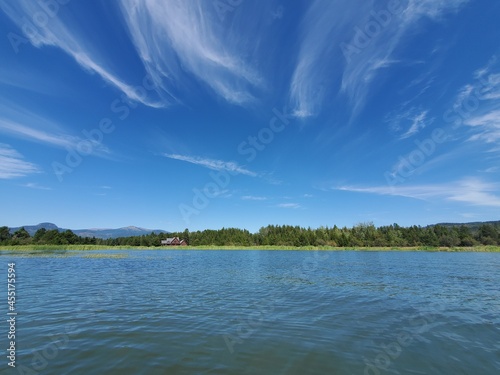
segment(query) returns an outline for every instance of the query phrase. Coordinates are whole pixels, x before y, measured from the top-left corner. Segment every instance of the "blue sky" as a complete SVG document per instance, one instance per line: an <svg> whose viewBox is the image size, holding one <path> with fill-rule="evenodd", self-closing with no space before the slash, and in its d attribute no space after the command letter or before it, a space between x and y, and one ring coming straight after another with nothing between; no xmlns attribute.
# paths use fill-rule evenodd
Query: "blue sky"
<svg viewBox="0 0 500 375"><path fill-rule="evenodd" d="M371 220L375 225L424 225L440 222L462 222L500 219L500 12L500 3L492 0L394 0L386 1L164 0L80 1L76 0L6 1L0 1L0 167L1 225L15 226L49 221L66 228L137 226L170 230L240 227L255 231L268 224L288 224L306 226L350 226Z"/></svg>

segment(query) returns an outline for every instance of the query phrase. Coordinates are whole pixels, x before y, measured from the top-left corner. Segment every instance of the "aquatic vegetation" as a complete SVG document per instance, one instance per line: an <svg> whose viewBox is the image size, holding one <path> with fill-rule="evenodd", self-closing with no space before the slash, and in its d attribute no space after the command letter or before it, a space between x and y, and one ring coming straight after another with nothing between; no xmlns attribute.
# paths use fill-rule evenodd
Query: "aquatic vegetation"
<svg viewBox="0 0 500 375"><path fill-rule="evenodd" d="M0 255L16 254L20 254L24 252L40 252L38 255L49 252L53 254L69 251L123 250L153 250L176 251L203 250L279 250L302 251L417 251L440 252L500 252L500 246L491 245L487 246L483 245L466 247L436 247L426 246L368 247L359 246L351 247L317 246L290 246L268 245L252 246L230 245L219 246L215 245L188 246L182 247L173 247L117 246L89 245L12 245L8 246L0 246ZM66 255L71 257L71 254Z"/></svg>
<svg viewBox="0 0 500 375"><path fill-rule="evenodd" d="M94 253L90 254L86 254L82 257L85 258L93 258L93 259L97 258L101 259L103 258L116 259L128 258L128 254L124 253L115 254L103 253Z"/></svg>

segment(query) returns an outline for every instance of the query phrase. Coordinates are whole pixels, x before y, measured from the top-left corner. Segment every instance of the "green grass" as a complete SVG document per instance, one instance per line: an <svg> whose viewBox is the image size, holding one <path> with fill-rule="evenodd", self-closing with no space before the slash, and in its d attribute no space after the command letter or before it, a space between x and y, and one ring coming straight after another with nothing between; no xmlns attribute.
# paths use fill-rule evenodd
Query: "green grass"
<svg viewBox="0 0 500 375"><path fill-rule="evenodd" d="M91 245L14 245L12 246L0 246L0 251L32 251L63 250L80 250L84 251L89 250L113 250L136 249L155 249L151 247L117 246Z"/></svg>
<svg viewBox="0 0 500 375"><path fill-rule="evenodd" d="M74 250L82 251L93 250L174 250L267 250L296 250L347 251L414 251L445 252L500 252L500 246L485 246L463 247L448 248L444 247L360 247L354 248L350 247L346 248L337 247L321 246L316 247L312 246L297 247L291 246L233 246L229 245L225 246L216 246L212 245L208 246L166 247L115 246L89 245L15 245L13 246L0 246L0 251L21 251L41 251Z"/></svg>

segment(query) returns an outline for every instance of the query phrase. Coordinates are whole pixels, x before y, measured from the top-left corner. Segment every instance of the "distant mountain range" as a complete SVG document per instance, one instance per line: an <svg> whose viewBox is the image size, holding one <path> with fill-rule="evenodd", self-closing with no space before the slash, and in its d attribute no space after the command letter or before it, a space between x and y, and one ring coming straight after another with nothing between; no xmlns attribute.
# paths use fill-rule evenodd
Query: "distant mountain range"
<svg viewBox="0 0 500 375"><path fill-rule="evenodd" d="M430 225L430 227L438 225L440 226L447 227L459 227L463 225L463 226L467 227L473 232L479 230L480 226L486 224L492 225L495 226L500 226L500 221L489 221L485 222L478 222L458 223L441 223L433 225Z"/></svg>
<svg viewBox="0 0 500 375"><path fill-rule="evenodd" d="M153 232L157 234L162 233L170 233L166 231L158 229L149 229L133 226L124 227L115 229L103 229L97 228L72 230L72 232L81 237L94 237L103 239L123 237L138 236L150 234ZM60 227L52 223L42 223L35 225L29 225L23 226L32 237L39 229L43 228L47 230L57 230L61 232L68 230ZM16 227L14 228L9 228L11 233L13 233L23 227Z"/></svg>
<svg viewBox="0 0 500 375"><path fill-rule="evenodd" d="M94 237L104 239L123 237L140 236L149 234L153 232L157 234L162 233L169 233L168 231L157 229L149 229L133 226L124 227L115 229L105 229L97 228L72 230L72 232L82 237ZM431 227L438 225L446 227L458 227L463 225L469 228L473 232L477 231L482 224L489 224L500 227L500 221L490 221L486 222L453 223L441 223L428 226ZM24 227L32 237L39 229L44 228L47 230L52 230L65 231L68 229L60 228L55 224L45 222L47 223L41 223L37 225L26 225ZM22 227L12 227L14 228L9 228L10 232L13 233Z"/></svg>

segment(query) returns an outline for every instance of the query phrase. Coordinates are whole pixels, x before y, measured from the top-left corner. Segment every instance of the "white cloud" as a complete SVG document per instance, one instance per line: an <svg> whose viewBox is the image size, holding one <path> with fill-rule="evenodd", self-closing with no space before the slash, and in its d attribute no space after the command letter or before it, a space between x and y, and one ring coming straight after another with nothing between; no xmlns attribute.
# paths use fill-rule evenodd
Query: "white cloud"
<svg viewBox="0 0 500 375"><path fill-rule="evenodd" d="M52 188L39 185L38 183L27 183L23 185L20 185L27 188L42 190L52 190Z"/></svg>
<svg viewBox="0 0 500 375"><path fill-rule="evenodd" d="M423 111L411 119L412 122L410 127L401 137L402 139L410 137L418 133L419 131L427 126L429 122L433 122L428 120L427 121L427 117L428 111Z"/></svg>
<svg viewBox="0 0 500 375"><path fill-rule="evenodd" d="M488 63L488 64L474 73L475 82L467 84L460 90L455 101L454 106L455 109L462 108L468 99L472 99L471 102L481 101L486 102L499 102L496 100L500 99L500 73L493 72L497 64L497 58L493 57Z"/></svg>
<svg viewBox="0 0 500 375"><path fill-rule="evenodd" d="M428 118L428 113L429 111L416 108L417 107L413 107L405 111L398 113L391 113L388 117L387 121L389 122L391 128L395 131L399 131L403 128L405 128L404 133L400 135L399 139L405 139L415 135L434 121L434 118Z"/></svg>
<svg viewBox="0 0 500 375"><path fill-rule="evenodd" d="M409 0L408 4L403 14L403 23L413 23L423 17L429 18L435 20L441 19L446 13L455 12L461 9L470 0Z"/></svg>
<svg viewBox="0 0 500 375"><path fill-rule="evenodd" d="M488 84L481 94L481 98L484 100L493 100L500 99L500 74L496 73L498 74L492 74L488 76Z"/></svg>
<svg viewBox="0 0 500 375"><path fill-rule="evenodd" d="M260 201L264 201L268 199L267 197L255 196L242 196L241 199L243 200Z"/></svg>
<svg viewBox="0 0 500 375"><path fill-rule="evenodd" d="M20 154L9 145L0 143L0 179L9 179L21 177L40 172L39 168L34 164L30 162L23 160L23 156Z"/></svg>
<svg viewBox="0 0 500 375"><path fill-rule="evenodd" d="M18 122L8 120L0 118L0 132L7 133L22 139L46 144L60 148L77 150L79 146L84 147L93 155L102 157L109 156L110 152L109 149L102 144L94 140L85 139L80 137L64 134L61 130L57 133L36 129L32 127L24 125Z"/></svg>
<svg viewBox="0 0 500 375"><path fill-rule="evenodd" d="M479 172L486 173L492 173L497 172L500 168L500 167L496 166L494 167L490 167L484 170L479 171Z"/></svg>
<svg viewBox="0 0 500 375"><path fill-rule="evenodd" d="M301 205L297 203L281 203L283 204L278 204L277 207L282 208L287 208L294 209L301 208Z"/></svg>
<svg viewBox="0 0 500 375"><path fill-rule="evenodd" d="M341 42L341 36L349 32L353 26L350 20L359 20L359 14L369 9L365 2L355 5L349 0L336 1L324 0L316 0L311 2L302 22L302 35L297 60L290 84L289 95L289 100L293 115L299 118L306 118L318 114L325 96L325 77L341 63L342 57L336 56L338 50L336 49Z"/></svg>
<svg viewBox="0 0 500 375"><path fill-rule="evenodd" d="M241 174L257 178L258 174L238 165L237 163L233 162L229 162L213 159L205 158L194 156L188 156L176 154L164 154L162 155L168 158L183 161L198 165L214 170L222 170L235 173L237 174Z"/></svg>
<svg viewBox="0 0 500 375"><path fill-rule="evenodd" d="M89 71L96 73L107 82L124 93L130 99L152 107L163 107L165 103L150 100L138 92L134 87L118 77L108 66L109 65L92 46L92 42L77 33L76 28L69 26L69 22L65 23L61 14L49 15L42 9L39 3L29 0L20 0L13 2L3 2L1 5L3 10L22 31L35 14L43 14L47 16L47 21L45 26L36 28L37 33L33 35L29 39L34 46L39 48L45 46L50 46L59 48L70 56L83 68Z"/></svg>
<svg viewBox="0 0 500 375"><path fill-rule="evenodd" d="M84 154L88 152L94 156L103 157L110 157L112 153L102 142L98 142L97 139L88 139L84 132L81 136L70 134L66 127L62 126L48 118L33 112L23 107L4 99L0 106L0 133L7 134L27 141L40 143L64 149L83 150Z"/></svg>
<svg viewBox="0 0 500 375"><path fill-rule="evenodd" d="M59 147L63 148L68 147L73 147L75 139L73 137L62 135L57 135L47 132L29 127L16 122L0 119L0 131L14 135L20 138L50 144Z"/></svg>
<svg viewBox="0 0 500 375"><path fill-rule="evenodd" d="M489 144L497 145L500 141L500 74L494 70L498 70L497 57L492 57L487 65L475 72L474 77L477 80L472 84L466 84L459 92L455 101L454 106L456 112L463 114L464 119L463 124L468 126L473 135L469 137L469 141L478 141ZM489 151L499 151L496 147ZM467 111L468 107L473 109Z"/></svg>
<svg viewBox="0 0 500 375"><path fill-rule="evenodd" d="M443 199L449 201L463 202L467 204L477 206L500 207L500 184L496 183L488 183L476 178L467 178L456 182L441 184L415 185L382 186L366 187L360 187L346 186L335 188L337 190L383 195L394 196L399 196L423 200L438 199Z"/></svg>
<svg viewBox="0 0 500 375"><path fill-rule="evenodd" d="M469 0L409 0L401 12L393 15L387 25L381 27L381 31L371 39L367 46L361 49L360 53L352 56L352 61L346 64L342 79L342 90L352 101L355 113L362 108L374 80L382 69L399 62L393 57L395 51L409 36L409 32L415 29L424 17L438 22L445 14L459 10ZM365 15L364 23L358 25L362 30L374 18L368 11ZM351 43L355 43L356 33L354 33Z"/></svg>
<svg viewBox="0 0 500 375"><path fill-rule="evenodd" d="M464 122L464 124L476 128L476 134L475 134L469 138L472 141L479 140L483 141L487 143L496 143L500 141L500 109L497 109L490 112L472 117Z"/></svg>
<svg viewBox="0 0 500 375"><path fill-rule="evenodd" d="M233 192L227 189L214 193L214 197L227 198L231 198L233 196Z"/></svg>
<svg viewBox="0 0 500 375"><path fill-rule="evenodd" d="M243 58L243 44L234 30L225 30L219 19L213 2L198 0L185 1L181 0L125 0L119 3L134 44L147 71L159 80L165 76L170 87L162 86L166 91L171 92L180 89L180 79L187 71L213 90L218 95L230 103L243 104L255 100L251 91L264 85L263 79Z"/></svg>
<svg viewBox="0 0 500 375"><path fill-rule="evenodd" d="M378 32L361 43L359 30L363 30L374 22L373 12L387 11L374 1L344 1L316 0L311 3L302 23L303 36L297 62L290 86L290 102L296 117L308 117L317 114L324 99L325 84L333 82L341 72L341 84L340 91L349 98L355 115L363 106L375 79L386 69L400 62L394 55L394 51L410 36L410 31L414 31L421 19L426 18L438 21L446 14L459 10L469 0L411 0L402 3L400 11L389 15L388 21L379 25Z"/></svg>

